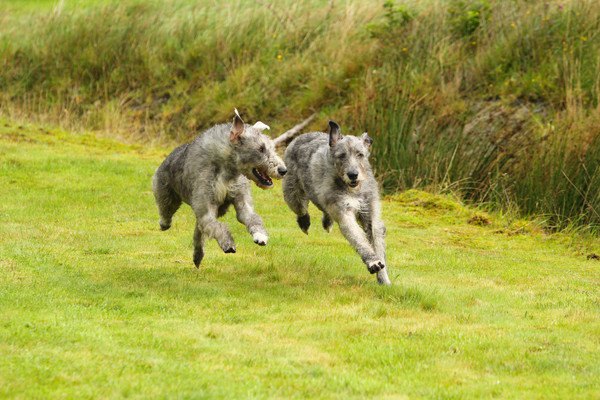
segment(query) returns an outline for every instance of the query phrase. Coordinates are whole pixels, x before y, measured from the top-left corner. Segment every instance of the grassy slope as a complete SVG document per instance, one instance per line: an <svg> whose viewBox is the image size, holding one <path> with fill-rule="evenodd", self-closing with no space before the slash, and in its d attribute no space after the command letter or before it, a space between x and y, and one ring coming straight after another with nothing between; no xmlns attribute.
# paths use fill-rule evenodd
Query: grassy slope
<svg viewBox="0 0 600 400"><path fill-rule="evenodd" d="M159 232L149 180L162 155L91 137L2 124L0 131L0 322L0 397L175 397L323 397L338 398L403 395L414 397L489 397L590 398L600 396L597 378L600 374L599 263L585 258L564 235L547 236L493 215L493 226L477 227L464 222L475 212L448 199L412 191L383 202L388 229L389 263L394 287L379 288L336 229L330 236L314 225L309 237L302 235L282 199L279 187L269 192L255 191L257 209L264 217L272 238L267 248L256 247L231 214L226 217L238 242L238 254L224 256L211 241L203 267L198 271L191 265L191 235L193 220L187 207L180 211L170 232ZM599 242L587 244L597 250Z"/></svg>
<svg viewBox="0 0 600 400"><path fill-rule="evenodd" d="M559 228L577 225L600 231L600 47L600 3L596 0L526 0L504 1L472 0L280 0L273 2L194 0L71 0L59 1L0 0L0 115L10 118L57 123L70 128L115 132L148 142L189 139L197 131L229 118L235 106L246 119L265 121L278 134L314 112L318 114L309 129L324 129L329 118L338 121L346 132L369 132L375 139L373 163L380 180L389 192L415 188L437 189L451 187L465 199L496 205L500 209L519 209L523 215L544 215L548 227Z"/></svg>

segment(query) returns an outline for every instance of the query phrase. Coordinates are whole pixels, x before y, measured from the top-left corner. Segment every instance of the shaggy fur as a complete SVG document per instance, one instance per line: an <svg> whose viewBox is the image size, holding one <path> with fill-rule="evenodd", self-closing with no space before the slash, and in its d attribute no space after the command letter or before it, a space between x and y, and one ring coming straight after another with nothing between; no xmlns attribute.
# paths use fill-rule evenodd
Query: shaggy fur
<svg viewBox="0 0 600 400"><path fill-rule="evenodd" d="M310 224L310 217L307 210L309 200L323 212L322 225L325 230L330 231L335 220L338 224L342 233L359 254L370 273L377 273L378 283L389 285L390 281L387 274L385 251L385 228L380 216L381 210L377 183L373 175L368 159L372 139L365 132L361 137L349 136L342 136L339 126L331 120L329 134L318 132L304 134L295 139L286 150L284 160L290 171L284 179L283 188L285 201L297 217L298 226L307 234Z"/></svg>
<svg viewBox="0 0 600 400"><path fill-rule="evenodd" d="M235 253L236 249L234 240L227 226L216 219L225 214L230 205L234 206L238 221L246 226L255 243L263 246L267 244L268 236L261 217L254 213L249 180L253 181L263 189L270 188L273 184L270 176L281 178L287 171L284 163L276 153L271 139L260 132L269 127L262 122L258 122L252 126L244 124L237 111L232 124L217 125L201 134L191 143L178 147L167 157L154 174L153 181L153 189L160 216L159 224L163 231L170 228L173 215L183 202L191 206L196 216L196 226L194 232L194 263L198 268L204 256L204 241L209 238L214 238L225 253Z"/></svg>

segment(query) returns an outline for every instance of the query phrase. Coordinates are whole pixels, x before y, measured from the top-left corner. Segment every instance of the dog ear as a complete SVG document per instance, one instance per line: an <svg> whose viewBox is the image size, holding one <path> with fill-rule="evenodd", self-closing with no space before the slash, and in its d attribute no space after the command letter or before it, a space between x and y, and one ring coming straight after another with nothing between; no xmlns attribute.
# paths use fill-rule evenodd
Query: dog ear
<svg viewBox="0 0 600 400"><path fill-rule="evenodd" d="M235 115L233 119L232 127L230 133L230 141L233 142L237 142L240 137L244 131L244 122L240 116L238 111L239 110L235 109Z"/></svg>
<svg viewBox="0 0 600 400"><path fill-rule="evenodd" d="M253 126L253 128L254 128L261 131L267 129L265 130L270 130L270 127L262 122L261 121L257 121Z"/></svg>
<svg viewBox="0 0 600 400"><path fill-rule="evenodd" d="M334 146L342 137L341 131L339 125L333 121L329 120L329 144L330 146Z"/></svg>
<svg viewBox="0 0 600 400"><path fill-rule="evenodd" d="M361 138L363 141L366 147L370 149L371 146L373 142L373 139L369 136L367 132L364 132L361 136Z"/></svg>

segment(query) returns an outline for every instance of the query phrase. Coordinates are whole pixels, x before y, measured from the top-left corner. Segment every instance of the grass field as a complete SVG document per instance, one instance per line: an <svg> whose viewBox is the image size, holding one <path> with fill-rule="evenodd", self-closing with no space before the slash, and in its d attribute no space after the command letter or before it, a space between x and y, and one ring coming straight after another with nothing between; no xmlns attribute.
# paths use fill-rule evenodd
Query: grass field
<svg viewBox="0 0 600 400"><path fill-rule="evenodd" d="M308 237L302 234L283 202L279 185L272 191L255 191L256 207L265 220L272 239L266 249L256 246L231 214L225 217L238 243L238 253L225 256L211 241L201 270L194 269L191 260L192 213L185 207L178 213L171 231L160 232L150 187L150 177L166 151L30 126L0 123L0 397L17 398L340 398L600 398L600 307L599 302L600 262L586 259L587 254L600 251L600 241L577 235L543 233L534 223L464 207L451 198L412 191L385 199L383 206L388 229L389 266L394 286L378 287L336 229L328 235L314 225ZM482 227L468 222L483 221Z"/></svg>

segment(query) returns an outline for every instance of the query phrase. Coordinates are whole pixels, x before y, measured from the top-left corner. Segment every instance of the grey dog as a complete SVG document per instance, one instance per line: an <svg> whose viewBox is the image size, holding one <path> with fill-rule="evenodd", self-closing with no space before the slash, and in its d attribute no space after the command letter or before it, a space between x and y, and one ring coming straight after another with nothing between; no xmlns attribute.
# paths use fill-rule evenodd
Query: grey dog
<svg viewBox="0 0 600 400"><path fill-rule="evenodd" d="M306 234L310 225L310 217L307 210L309 200L323 212L322 222L323 228L329 232L333 226L333 221L337 222L342 233L362 258L370 273L377 273L378 282L389 286L390 282L387 274L385 248L385 228L381 218L381 209L377 183L373 175L368 159L372 139L365 133L359 137L342 135L338 123L329 121L329 134L321 132L306 133L293 140L285 152L284 160L289 169L283 183L284 198L287 204L296 215L298 224Z"/></svg>
<svg viewBox="0 0 600 400"><path fill-rule="evenodd" d="M245 124L235 109L235 115L231 124L216 125L201 134L192 142L176 148L163 162L153 176L153 190L160 216L159 224L162 230L170 229L173 216L183 202L191 206L196 216L196 224L194 234L194 263L198 268L204 256L204 243L207 238L214 238L225 253L235 253L236 249L233 238L227 226L216 219L225 214L230 205L234 206L238 221L246 226L255 243L262 246L267 244L268 236L262 220L254 211L250 189L250 180L254 181L259 188L268 189L274 185L270 176L281 178L287 173L286 165L276 153L271 139L262 133L268 126L260 121L251 126Z"/></svg>

